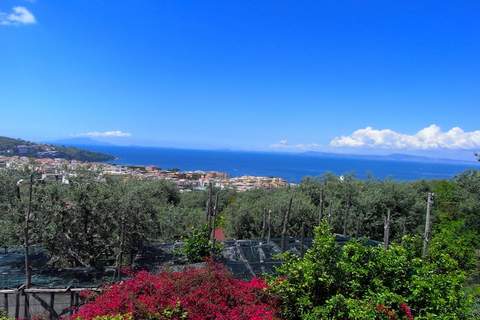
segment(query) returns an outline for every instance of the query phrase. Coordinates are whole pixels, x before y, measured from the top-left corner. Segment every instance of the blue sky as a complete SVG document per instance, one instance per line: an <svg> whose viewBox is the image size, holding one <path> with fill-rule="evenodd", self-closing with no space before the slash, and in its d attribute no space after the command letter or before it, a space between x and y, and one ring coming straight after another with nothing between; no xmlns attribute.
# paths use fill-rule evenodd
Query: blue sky
<svg viewBox="0 0 480 320"><path fill-rule="evenodd" d="M170 1L0 0L0 134L36 140L49 140L82 135L127 144L206 148L301 151L305 150L408 151L421 150L440 153L444 151L480 149L480 1Z"/></svg>

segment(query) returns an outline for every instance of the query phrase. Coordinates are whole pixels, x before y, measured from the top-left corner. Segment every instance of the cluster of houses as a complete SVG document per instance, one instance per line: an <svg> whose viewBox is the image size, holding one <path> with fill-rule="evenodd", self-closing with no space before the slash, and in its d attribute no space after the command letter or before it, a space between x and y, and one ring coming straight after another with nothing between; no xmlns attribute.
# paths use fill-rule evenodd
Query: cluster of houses
<svg viewBox="0 0 480 320"><path fill-rule="evenodd" d="M2 154L9 156L13 155L26 156L32 156L43 158L59 156L59 152L53 146L40 144L27 144L23 145L16 145L10 149L2 150Z"/></svg>
<svg viewBox="0 0 480 320"><path fill-rule="evenodd" d="M23 169L28 168L37 172L41 175L41 179L48 181L60 181L68 184L71 178L77 176L80 172L85 171L93 173L100 179L110 176L129 176L144 179L159 179L171 181L182 191L203 190L207 188L210 184L218 188L225 189L234 189L240 191L244 191L254 189L270 189L287 186L289 183L282 178L274 177L245 176L237 177L229 177L226 173L213 171L189 171L165 170L152 166L126 166L107 163L91 162L83 162L75 160L69 160L57 158L33 158L18 156L0 156L0 169Z"/></svg>

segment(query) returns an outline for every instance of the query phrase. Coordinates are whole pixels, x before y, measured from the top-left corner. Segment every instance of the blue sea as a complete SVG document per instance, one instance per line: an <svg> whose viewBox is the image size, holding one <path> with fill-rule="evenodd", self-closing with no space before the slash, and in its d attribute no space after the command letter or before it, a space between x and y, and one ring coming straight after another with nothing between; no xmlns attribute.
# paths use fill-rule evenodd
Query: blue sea
<svg viewBox="0 0 480 320"><path fill-rule="evenodd" d="M165 148L140 147L100 146L81 146L85 149L107 153L118 158L112 163L127 165L152 165L165 169L177 168L183 171L197 170L226 172L231 176L253 175L260 176L272 176L281 177L291 182L299 182L305 176L319 176L327 172L331 172L338 175L352 173L362 179L372 175L379 179L390 178L401 180L434 179L450 178L468 169L480 169L480 166L475 163L460 162L416 161L406 161L364 158L352 156L335 156L312 154L298 154L236 151L196 150Z"/></svg>

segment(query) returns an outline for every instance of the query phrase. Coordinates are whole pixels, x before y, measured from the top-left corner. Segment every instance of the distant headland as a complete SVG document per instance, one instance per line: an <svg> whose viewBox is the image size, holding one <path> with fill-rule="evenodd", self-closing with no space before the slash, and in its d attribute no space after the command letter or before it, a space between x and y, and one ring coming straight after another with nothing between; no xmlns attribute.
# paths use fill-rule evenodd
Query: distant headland
<svg viewBox="0 0 480 320"><path fill-rule="evenodd" d="M22 156L36 158L59 158L69 160L75 160L93 162L101 162L115 160L114 156L101 152L90 151L70 146L36 143L20 139L0 136L0 155L7 156Z"/></svg>

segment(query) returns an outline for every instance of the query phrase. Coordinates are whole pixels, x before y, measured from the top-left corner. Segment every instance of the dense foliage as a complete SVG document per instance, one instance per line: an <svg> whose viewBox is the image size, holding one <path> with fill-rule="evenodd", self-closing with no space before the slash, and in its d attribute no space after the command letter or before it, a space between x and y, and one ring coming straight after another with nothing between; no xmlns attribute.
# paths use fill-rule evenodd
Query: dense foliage
<svg viewBox="0 0 480 320"><path fill-rule="evenodd" d="M464 286L468 272L474 267L474 252L470 239L462 234L462 223L448 224L438 230L432 240L428 256L421 258L418 238L406 237L399 243L393 243L387 250L382 246L370 246L360 240L353 240L341 247L336 242L328 224L325 220L316 228L313 245L302 258L288 253L283 254L284 264L278 268L276 275L269 278L268 285L258 278L248 282L233 279L222 267L209 262L206 268L190 269L180 272L164 272L157 275L141 272L131 279L114 285L79 310L75 317L82 319L275 319L295 320L336 319L368 320L383 319L393 320L408 319L473 319L472 297ZM461 245L462 250L455 250L455 245Z"/></svg>
<svg viewBox="0 0 480 320"><path fill-rule="evenodd" d="M234 200L224 211L226 231L233 237L241 239L257 238L261 237L263 219L264 215L269 211L271 216L271 233L272 237L280 236L282 230L283 218L286 210L288 209L290 200L292 197L292 205L290 217L288 224L289 235L294 236L300 235L302 222L305 222L306 226L309 230L313 230L313 226L317 223L315 207L306 194L285 188L274 190L254 190L247 192L237 194Z"/></svg>
<svg viewBox="0 0 480 320"><path fill-rule="evenodd" d="M208 225L204 225L199 228L194 229L190 235L184 239L182 249L180 253L183 254L190 263L202 262L211 255L215 255L219 253L221 249L221 246L218 242L214 243L211 238L211 233Z"/></svg>
<svg viewBox="0 0 480 320"><path fill-rule="evenodd" d="M101 162L113 160L116 158L111 155L99 152L95 152L75 147L69 146L62 146L56 145L52 147L58 152L54 157L70 160L74 160L92 162Z"/></svg>
<svg viewBox="0 0 480 320"><path fill-rule="evenodd" d="M240 192L229 190L214 190L218 215L216 225L222 227L231 238L266 238L268 229L272 238L281 236L284 229L289 236L317 236L313 246L303 257L285 255L286 263L278 270L280 276L271 280L271 291L281 302L281 315L286 319L409 319L409 313L417 319L468 319L473 294L480 295L478 257L480 245L480 171L468 171L450 180L403 182L373 179L358 180L351 176L338 177L330 174L317 178L307 178L296 187ZM52 255L51 264L57 266L89 266L100 268L109 265L131 264L135 255L150 241L185 240L184 252L191 262L200 261L211 252L210 232L205 228L208 191L180 192L173 184L163 181L116 178L97 179L85 172L81 173L67 184L34 180L31 205L29 201L29 172L0 171L0 247L23 244L25 214L30 206L30 243L44 245ZM383 240L386 217L390 216L390 244L389 248L365 246L363 240L353 240L341 248L334 243L331 231L357 239ZM422 258L421 251L428 192L434 193L432 213L432 235L426 256ZM128 319L132 314L121 310L114 314ZM164 309L174 313L175 304L163 305ZM17 189L18 179L25 180ZM321 220L325 223L314 232Z"/></svg>
<svg viewBox="0 0 480 320"><path fill-rule="evenodd" d="M314 228L322 217L327 219L336 233L382 241L384 233L384 222L387 212L391 212L390 239L399 241L404 235L422 235L424 227L427 192L435 192L432 220L434 229L442 222L464 221L463 230L469 234L476 247L480 247L480 171L468 171L451 180L406 182L384 181L374 179L358 180L351 176L339 177L329 174L319 178L306 178L298 187L238 192L227 190L219 191L217 225L221 225L230 238L258 238L266 235L265 218L269 215L271 237L280 237L283 229L283 221L291 199L291 210L286 228L288 236L312 236ZM184 238L206 223L205 211L208 198L206 191L179 192L175 186L164 181L111 178L101 181L86 174L80 174L67 185L56 182L35 182L33 189L31 242L43 244L52 252L58 264L100 266L117 257L121 250L125 260L141 249L146 242L151 240L170 241ZM0 247L22 243L24 213L28 206L28 182L24 182L20 189L20 198L15 184L21 178L27 181L29 173L4 170L0 172L0 226L3 231L0 236Z"/></svg>
<svg viewBox="0 0 480 320"><path fill-rule="evenodd" d="M468 171L450 180L402 182L390 180L379 180L372 178L361 180L356 179L351 175L340 177L330 174L317 178L305 178L295 189L255 190L237 194L223 212L226 230L231 237L238 238L261 237L263 216L266 211L271 212L272 230L272 238L281 236L283 218L288 207L289 201L293 196L293 203L288 226L289 236L300 236L302 222L308 235L313 236L313 228L322 217L327 218L335 233L367 238L382 241L384 233L384 219L389 211L391 215L390 238L398 241L405 235L423 233L427 201L427 192L435 193L432 220L434 226L443 221L465 220L465 230L473 231L473 237L480 240L480 171Z"/></svg>
<svg viewBox="0 0 480 320"><path fill-rule="evenodd" d="M110 179L99 181L87 175L71 180L68 185L55 182L47 183L35 180L32 193L30 242L42 244L52 255L52 262L59 266L90 266L99 268L116 260L121 256L122 261L131 260L136 253L142 249L146 241L179 239L190 233L193 227L204 224L204 213L202 208L189 209L180 204L182 196L172 184L162 181L141 181L133 179ZM18 190L16 184L18 179L26 177L22 174L3 171L0 175L0 226L8 226L0 237L2 246L23 243L24 216L29 206L29 183L24 183Z"/></svg>
<svg viewBox="0 0 480 320"><path fill-rule="evenodd" d="M165 272L155 275L144 272L139 273L130 279L107 288L106 291L89 303L80 308L74 317L76 319L88 320L93 319L155 319L164 320L171 319L180 320L184 319L195 320L273 320L276 312L274 301L265 293L266 283L258 278L247 282L235 279L221 266L209 262L206 268L190 269L180 272Z"/></svg>
<svg viewBox="0 0 480 320"><path fill-rule="evenodd" d="M444 231L435 236L428 256L422 260L415 249L415 238L404 239L403 243L393 244L386 250L379 246L366 246L360 241L351 241L342 248L338 247L327 223L325 221L316 231L314 243L302 259L288 254L284 256L285 262L278 270L278 276L271 279L271 291L282 299L282 315L284 319L359 319L407 319L413 315L416 319L470 319L472 298L467 293L464 286L468 269L460 267L467 255L472 258L473 252L472 246L464 246L463 252L458 255L455 251L445 248L453 238L462 238L461 234L453 230Z"/></svg>

